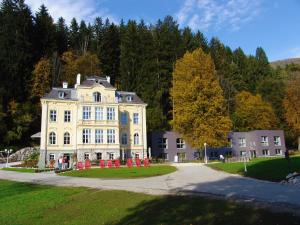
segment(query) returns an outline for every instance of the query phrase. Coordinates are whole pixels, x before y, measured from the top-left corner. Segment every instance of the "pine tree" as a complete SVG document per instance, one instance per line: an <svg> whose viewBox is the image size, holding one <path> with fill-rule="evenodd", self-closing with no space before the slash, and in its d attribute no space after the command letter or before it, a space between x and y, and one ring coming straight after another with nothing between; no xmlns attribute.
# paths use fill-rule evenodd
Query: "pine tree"
<svg viewBox="0 0 300 225"><path fill-rule="evenodd" d="M79 27L77 22L75 18L74 17L71 21L71 24L69 30L69 45L70 49L68 50L79 51L80 47L79 41L80 43L79 31Z"/></svg>
<svg viewBox="0 0 300 225"><path fill-rule="evenodd" d="M61 17L60 17L57 22L56 25L56 44L58 53L61 54L66 51L67 51L68 47L68 28L65 23L65 20Z"/></svg>
<svg viewBox="0 0 300 225"><path fill-rule="evenodd" d="M202 149L205 142L210 146L221 146L227 143L228 134L231 129L231 122L229 117L226 112L225 103L222 90L215 75L215 70L213 62L210 55L205 54L201 48L199 48L191 53L187 52L181 59L177 60L174 72L173 73L173 86L171 90L171 94L174 106L173 109L174 117L172 122L174 130L182 134L184 138L192 147Z"/></svg>

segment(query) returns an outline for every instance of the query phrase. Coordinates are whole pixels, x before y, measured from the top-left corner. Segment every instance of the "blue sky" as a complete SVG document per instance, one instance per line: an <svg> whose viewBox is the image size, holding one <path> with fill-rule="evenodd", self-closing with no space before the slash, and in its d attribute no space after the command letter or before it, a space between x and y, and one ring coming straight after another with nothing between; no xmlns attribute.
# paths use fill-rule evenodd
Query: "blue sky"
<svg viewBox="0 0 300 225"><path fill-rule="evenodd" d="M209 39L214 36L218 37L222 42L234 49L240 47L248 54L254 54L257 46L263 47L268 55L270 61L281 59L296 57L300 57L300 0L30 0L24 1L30 5L33 11L37 10L41 4L45 4L48 8L52 16L56 19L62 15L68 23L74 16L79 20L83 19L92 23L96 16L108 17L111 20L117 23L123 18L125 21L129 19L134 19L138 20L143 19L148 23L154 23L160 18L170 15L174 17L178 22L180 27L189 26L195 31L199 29Z"/></svg>

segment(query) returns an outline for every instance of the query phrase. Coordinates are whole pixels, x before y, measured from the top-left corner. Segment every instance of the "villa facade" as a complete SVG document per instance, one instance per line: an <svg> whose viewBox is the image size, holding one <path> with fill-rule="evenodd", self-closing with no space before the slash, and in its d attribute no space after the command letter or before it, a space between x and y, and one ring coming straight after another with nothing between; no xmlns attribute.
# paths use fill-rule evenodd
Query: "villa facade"
<svg viewBox="0 0 300 225"><path fill-rule="evenodd" d="M107 159L122 159L134 157L142 158L147 157L146 115L146 104L133 92L126 92L118 91L110 83L110 77L103 78L95 76L89 77L82 82L79 74L74 88L68 88L68 84L65 81L62 88L52 88L51 92L41 99L42 110L41 127L40 159L39 166L43 167L53 160L56 162L59 157L66 157L71 164L75 156L78 161Z"/></svg>

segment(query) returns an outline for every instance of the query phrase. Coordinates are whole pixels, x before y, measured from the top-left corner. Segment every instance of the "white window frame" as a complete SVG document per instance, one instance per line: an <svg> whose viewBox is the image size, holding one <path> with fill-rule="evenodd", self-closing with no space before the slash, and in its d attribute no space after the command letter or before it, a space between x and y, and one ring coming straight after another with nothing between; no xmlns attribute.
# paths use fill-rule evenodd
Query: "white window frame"
<svg viewBox="0 0 300 225"><path fill-rule="evenodd" d="M103 156L102 152L96 152L96 159L98 160L102 160ZM97 156L100 155L100 157Z"/></svg>
<svg viewBox="0 0 300 225"><path fill-rule="evenodd" d="M98 120L103 120L103 113L104 115L103 107L95 107L95 120L100 121Z"/></svg>
<svg viewBox="0 0 300 225"><path fill-rule="evenodd" d="M161 149L168 149L168 139L166 138L159 138L158 141L158 147Z"/></svg>
<svg viewBox="0 0 300 225"><path fill-rule="evenodd" d="M107 107L107 120L113 121L114 119L115 121L115 108L113 107Z"/></svg>
<svg viewBox="0 0 300 225"><path fill-rule="evenodd" d="M132 102L133 100L133 96L132 95L128 95L126 98L128 102Z"/></svg>
<svg viewBox="0 0 300 225"><path fill-rule="evenodd" d="M270 151L267 149L263 149L262 151L262 155L265 156L270 156ZM266 151L267 154L265 154Z"/></svg>
<svg viewBox="0 0 300 225"><path fill-rule="evenodd" d="M109 160L114 160L114 153L109 153Z"/></svg>
<svg viewBox="0 0 300 225"><path fill-rule="evenodd" d="M69 145L71 143L70 138L70 133L69 132L65 132L64 135L64 143L63 141L64 145Z"/></svg>
<svg viewBox="0 0 300 225"><path fill-rule="evenodd" d="M124 145L128 145L128 137L127 133L122 133L121 140L121 144Z"/></svg>
<svg viewBox="0 0 300 225"><path fill-rule="evenodd" d="M104 130L102 129L95 129L95 144L103 144L104 142Z"/></svg>
<svg viewBox="0 0 300 225"><path fill-rule="evenodd" d="M71 111L69 110L65 110L64 113L64 122L71 122Z"/></svg>
<svg viewBox="0 0 300 225"><path fill-rule="evenodd" d="M85 120L90 120L91 118L91 107L89 106L83 106L82 111L82 119Z"/></svg>
<svg viewBox="0 0 300 225"><path fill-rule="evenodd" d="M177 138L176 141L176 148L179 149L185 149L186 147L185 141L181 138Z"/></svg>
<svg viewBox="0 0 300 225"><path fill-rule="evenodd" d="M64 99L65 95L66 94L62 91L59 91L58 94L60 99Z"/></svg>
<svg viewBox="0 0 300 225"><path fill-rule="evenodd" d="M133 124L139 124L139 113L133 113Z"/></svg>
<svg viewBox="0 0 300 225"><path fill-rule="evenodd" d="M275 149L275 154L278 155L283 155L282 149ZM279 153L278 154L278 152L279 152Z"/></svg>
<svg viewBox="0 0 300 225"><path fill-rule="evenodd" d="M108 129L107 132L107 143L110 144L115 144L115 130L113 129Z"/></svg>
<svg viewBox="0 0 300 225"><path fill-rule="evenodd" d="M91 143L91 129L85 128L82 130L82 142L83 144L87 144Z"/></svg>
<svg viewBox="0 0 300 225"><path fill-rule="evenodd" d="M55 160L55 154L51 153L49 155L49 161L54 160Z"/></svg>
<svg viewBox="0 0 300 225"><path fill-rule="evenodd" d="M280 136L274 136L274 145L277 146L281 146L281 140Z"/></svg>
<svg viewBox="0 0 300 225"><path fill-rule="evenodd" d="M139 145L139 135L140 134L136 133L134 135L134 145Z"/></svg>
<svg viewBox="0 0 300 225"><path fill-rule="evenodd" d="M86 153L88 152L84 153L84 160L90 160L90 153Z"/></svg>
<svg viewBox="0 0 300 225"><path fill-rule="evenodd" d="M49 116L50 118L50 122L56 122L57 120L57 111L55 110L50 110Z"/></svg>
<svg viewBox="0 0 300 225"><path fill-rule="evenodd" d="M261 136L261 145L264 146L269 146L268 136Z"/></svg>
<svg viewBox="0 0 300 225"><path fill-rule="evenodd" d="M123 125L127 125L128 123L128 116L127 112L121 112L121 124Z"/></svg>
<svg viewBox="0 0 300 225"><path fill-rule="evenodd" d="M246 138L244 137L240 137L239 140L239 147L246 147Z"/></svg>
<svg viewBox="0 0 300 225"><path fill-rule="evenodd" d="M49 144L52 145L56 145L56 133L52 131L52 132L49 133Z"/></svg>
<svg viewBox="0 0 300 225"><path fill-rule="evenodd" d="M101 102L102 101L102 97L100 92L94 92L93 95L93 101L96 102Z"/></svg>

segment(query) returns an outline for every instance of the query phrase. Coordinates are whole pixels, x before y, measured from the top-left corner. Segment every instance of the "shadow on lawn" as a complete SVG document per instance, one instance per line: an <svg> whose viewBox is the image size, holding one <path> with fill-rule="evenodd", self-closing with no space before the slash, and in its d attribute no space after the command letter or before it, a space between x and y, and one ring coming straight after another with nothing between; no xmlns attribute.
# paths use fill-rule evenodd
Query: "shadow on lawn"
<svg viewBox="0 0 300 225"><path fill-rule="evenodd" d="M189 225L196 224L225 225L225 224L232 225L246 225L250 224L273 225L275 224L280 225L292 225L300 224L300 220L297 218L288 216L287 214L275 214L265 210L247 207L239 204L236 204L219 200L210 200L203 198L192 196L168 196L159 198L161 199L144 202L131 209L128 216L125 217L116 224L129 225L133 224L138 225L161 224L185 224Z"/></svg>

